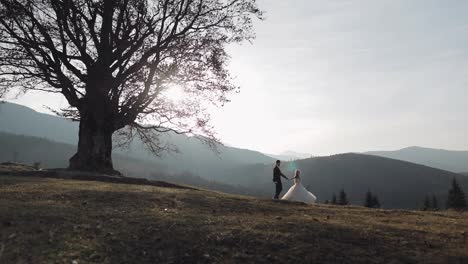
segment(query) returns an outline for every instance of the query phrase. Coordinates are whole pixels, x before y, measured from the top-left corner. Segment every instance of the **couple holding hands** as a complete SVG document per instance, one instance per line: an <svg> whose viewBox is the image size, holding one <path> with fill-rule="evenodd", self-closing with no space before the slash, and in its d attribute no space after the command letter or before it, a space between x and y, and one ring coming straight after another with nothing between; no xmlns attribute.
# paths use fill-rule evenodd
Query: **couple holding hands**
<svg viewBox="0 0 468 264"><path fill-rule="evenodd" d="M276 189L274 199L279 199L280 194L283 188L282 186L281 177L282 177L288 180L294 180L294 183L288 191L280 200L285 200L301 202L308 203L308 204L315 203L317 199L315 195L310 192L302 185L300 176L301 172L298 168L294 172L294 176L291 178L286 177L280 170L281 162L280 160L276 160L276 165L273 171L273 182L275 183Z"/></svg>

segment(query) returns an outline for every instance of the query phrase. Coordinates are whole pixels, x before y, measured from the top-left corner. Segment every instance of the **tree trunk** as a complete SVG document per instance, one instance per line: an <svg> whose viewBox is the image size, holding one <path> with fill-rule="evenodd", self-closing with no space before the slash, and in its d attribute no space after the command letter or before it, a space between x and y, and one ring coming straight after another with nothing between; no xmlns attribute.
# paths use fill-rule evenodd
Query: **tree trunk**
<svg viewBox="0 0 468 264"><path fill-rule="evenodd" d="M88 171L107 173L118 174L118 172L113 169L112 156L112 135L114 131L112 128L100 114L95 112L87 113L85 111L80 113L79 139L77 152L69 161L69 169L73 170Z"/></svg>

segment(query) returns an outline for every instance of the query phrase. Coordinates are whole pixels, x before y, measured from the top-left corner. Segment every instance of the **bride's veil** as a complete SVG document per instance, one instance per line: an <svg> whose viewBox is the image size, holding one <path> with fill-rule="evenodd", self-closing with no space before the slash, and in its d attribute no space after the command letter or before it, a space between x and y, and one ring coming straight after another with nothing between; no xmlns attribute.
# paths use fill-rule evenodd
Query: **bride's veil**
<svg viewBox="0 0 468 264"><path fill-rule="evenodd" d="M295 169L294 172L293 178L297 178L300 179L300 176L297 174L301 173L301 170L297 169Z"/></svg>

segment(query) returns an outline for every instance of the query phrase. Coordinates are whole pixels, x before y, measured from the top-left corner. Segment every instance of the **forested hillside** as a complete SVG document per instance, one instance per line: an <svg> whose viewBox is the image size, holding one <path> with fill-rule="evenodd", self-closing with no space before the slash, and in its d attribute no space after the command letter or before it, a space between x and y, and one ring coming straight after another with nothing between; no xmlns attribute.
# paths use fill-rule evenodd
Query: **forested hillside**
<svg viewBox="0 0 468 264"><path fill-rule="evenodd" d="M383 206L387 208L421 208L425 196L434 194L440 201L444 201L453 178L457 178L468 194L468 178L458 174L412 163L375 156L358 154L342 154L326 157L320 157L295 161L283 164L283 170L288 176L292 174L292 170L297 168L302 170L303 184L318 197L319 201L331 200L333 193L337 194L343 188L353 204L363 204L366 192L370 190L378 196ZM273 166L253 165L226 172L223 176L223 181L246 186L261 186L263 192L273 192L272 175ZM289 187L292 182L286 182L284 186Z"/></svg>

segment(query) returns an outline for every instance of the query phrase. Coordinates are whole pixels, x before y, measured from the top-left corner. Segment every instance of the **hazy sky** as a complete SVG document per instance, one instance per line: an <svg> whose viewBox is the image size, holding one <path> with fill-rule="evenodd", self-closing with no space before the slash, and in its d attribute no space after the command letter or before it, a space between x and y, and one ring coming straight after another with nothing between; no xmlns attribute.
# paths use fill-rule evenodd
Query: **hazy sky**
<svg viewBox="0 0 468 264"><path fill-rule="evenodd" d="M273 153L291 150L319 155L353 151L392 149L416 145L430 147L453 149L468 149L468 14L468 1L457 0L259 0L259 4L266 12L266 20L256 24L257 38L254 43L230 48L232 57L231 70L241 88L241 93L232 97L232 102L223 108L214 112L214 123L223 141L233 146ZM22 98L17 102L29 105L43 112L44 97L35 95ZM58 103L64 103L65 99L59 99Z"/></svg>

